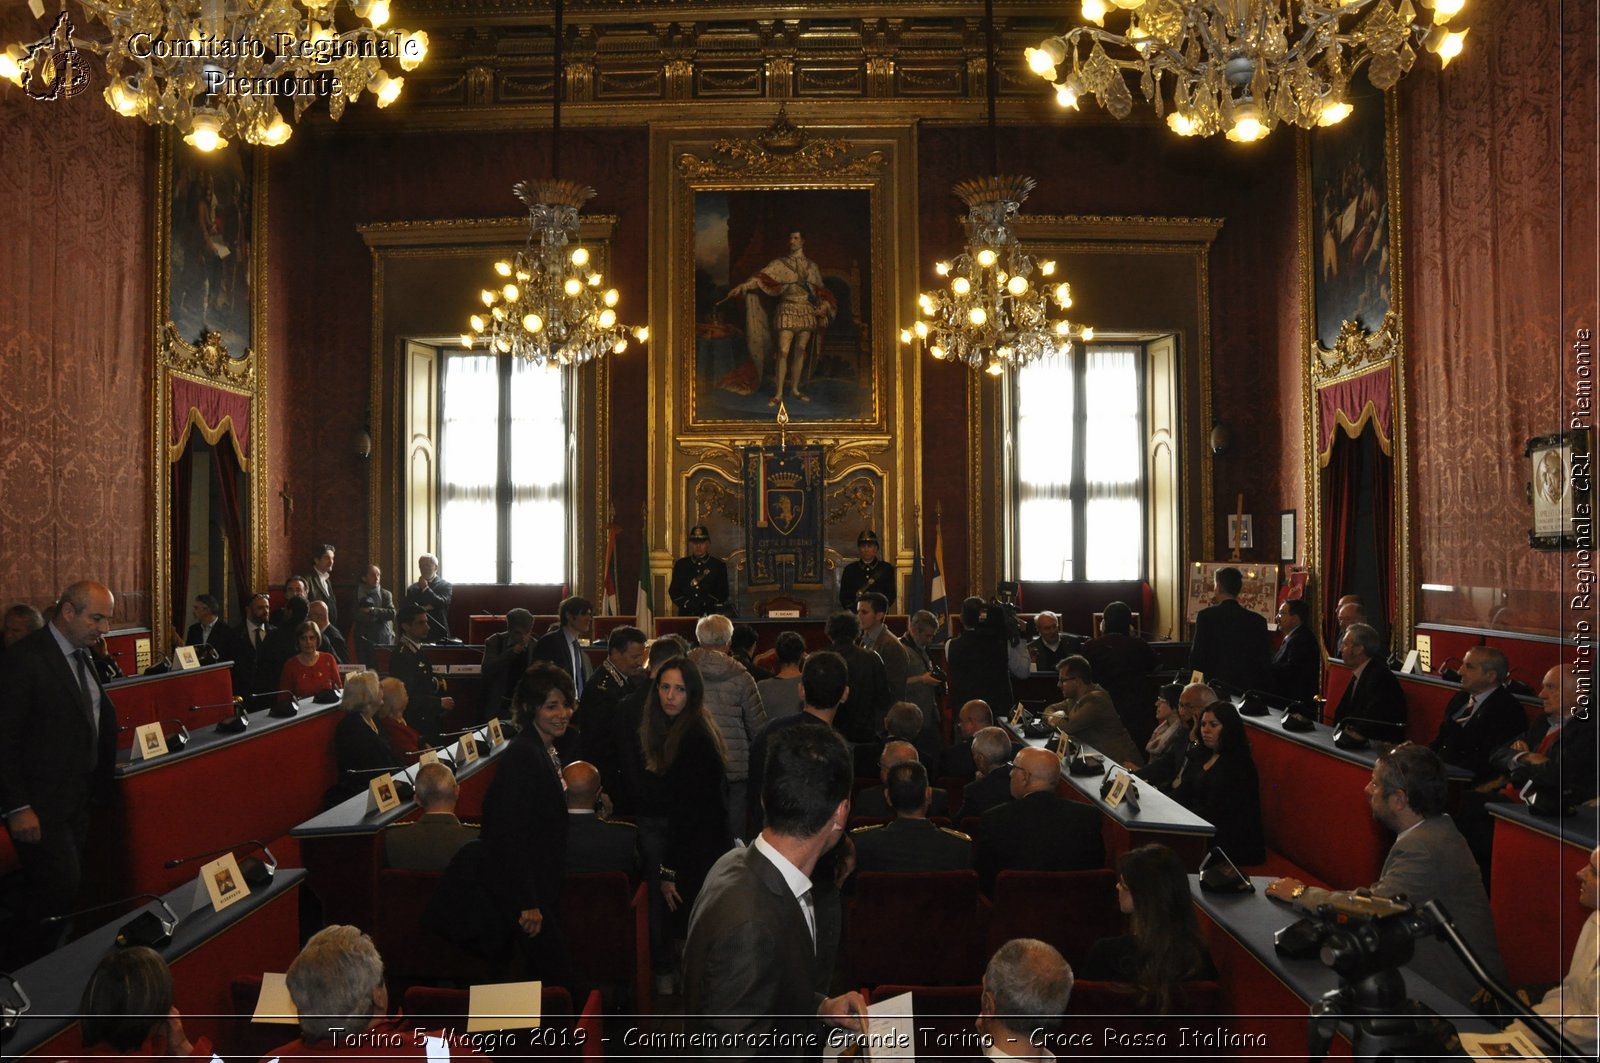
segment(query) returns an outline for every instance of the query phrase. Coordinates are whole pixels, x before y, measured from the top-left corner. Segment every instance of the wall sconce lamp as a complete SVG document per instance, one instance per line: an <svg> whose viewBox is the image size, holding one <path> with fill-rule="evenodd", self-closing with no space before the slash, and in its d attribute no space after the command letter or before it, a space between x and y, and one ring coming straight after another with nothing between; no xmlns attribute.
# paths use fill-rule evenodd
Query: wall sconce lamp
<svg viewBox="0 0 1600 1063"><path fill-rule="evenodd" d="M1218 419L1213 421L1209 439L1209 445L1214 456L1220 456L1226 453L1231 447L1231 426L1224 420Z"/></svg>
<svg viewBox="0 0 1600 1063"><path fill-rule="evenodd" d="M370 430L366 425L357 430L354 441L354 451L357 458L365 460L370 458L373 447L373 442Z"/></svg>

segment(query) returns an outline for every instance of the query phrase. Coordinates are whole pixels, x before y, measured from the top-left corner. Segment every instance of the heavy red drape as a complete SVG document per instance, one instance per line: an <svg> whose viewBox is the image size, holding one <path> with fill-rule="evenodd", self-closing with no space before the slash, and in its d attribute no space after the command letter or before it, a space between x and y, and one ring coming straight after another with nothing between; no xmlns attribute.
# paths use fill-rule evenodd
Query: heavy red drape
<svg viewBox="0 0 1600 1063"><path fill-rule="evenodd" d="M1322 506L1324 555L1325 560L1323 640L1330 653L1337 655L1339 628L1336 618L1336 604L1347 583L1347 561L1355 537L1354 516L1358 508L1356 495L1359 482L1359 456L1357 443L1341 432L1333 441L1321 471Z"/></svg>
<svg viewBox="0 0 1600 1063"><path fill-rule="evenodd" d="M244 503L240 489L241 471L234 448L230 446L216 446L213 451L213 463L215 490L215 508L228 539L229 565L233 578L233 588L239 608L239 615L243 615L252 589L245 559Z"/></svg>
<svg viewBox="0 0 1600 1063"><path fill-rule="evenodd" d="M169 465L170 485L170 499L169 503L171 522L169 544L169 571L171 578L171 623L180 635L186 630L185 620L188 614L188 585L193 448L186 446L180 456Z"/></svg>

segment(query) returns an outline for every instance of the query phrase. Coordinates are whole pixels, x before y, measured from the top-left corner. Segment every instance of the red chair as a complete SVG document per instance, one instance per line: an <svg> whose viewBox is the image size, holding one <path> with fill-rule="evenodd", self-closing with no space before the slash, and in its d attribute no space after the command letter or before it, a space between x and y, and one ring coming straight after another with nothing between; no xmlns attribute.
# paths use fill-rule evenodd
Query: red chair
<svg viewBox="0 0 1600 1063"><path fill-rule="evenodd" d="M982 974L989 905L980 894L975 870L928 873L862 872L855 877L855 893L848 905L845 966L846 984L871 986L893 984L969 985Z"/></svg>
<svg viewBox="0 0 1600 1063"><path fill-rule="evenodd" d="M572 999L566 988L545 986L542 991L540 1023L536 1032L522 1031L514 1038L485 1040L488 1054L512 1058L602 1059L603 1055L600 994L597 990L589 992L581 1015L574 1017ZM458 1035L466 1030L469 990L414 987L407 990L403 999L403 1010L412 1030L444 1030Z"/></svg>
<svg viewBox="0 0 1600 1063"><path fill-rule="evenodd" d="M1117 872L1107 868L1081 871L1051 872L1008 870L998 873L991 898L993 906L989 927L988 948L990 956L1007 941L1021 937L1039 938L1056 947L1071 964L1080 964L1094 941L1121 933L1121 916L1116 895Z"/></svg>
<svg viewBox="0 0 1600 1063"><path fill-rule="evenodd" d="M565 876L560 912L573 964L573 978L579 987L624 986L632 992L634 1010L639 1014L653 1013L648 887L642 882L635 886L626 874L619 872L570 873Z"/></svg>
<svg viewBox="0 0 1600 1063"><path fill-rule="evenodd" d="M939 1060L981 1056L974 1021L981 1007L982 984L956 986L881 985L865 993L869 1004L882 1002L908 992L912 994L912 1011L915 1018L915 1035L914 1050L918 1059Z"/></svg>
<svg viewBox="0 0 1600 1063"><path fill-rule="evenodd" d="M372 937L384 962L389 977L395 981L434 984L441 982L486 982L498 978L497 967L439 936L424 925L423 914L441 878L440 873L386 868L379 871L373 900L374 920Z"/></svg>

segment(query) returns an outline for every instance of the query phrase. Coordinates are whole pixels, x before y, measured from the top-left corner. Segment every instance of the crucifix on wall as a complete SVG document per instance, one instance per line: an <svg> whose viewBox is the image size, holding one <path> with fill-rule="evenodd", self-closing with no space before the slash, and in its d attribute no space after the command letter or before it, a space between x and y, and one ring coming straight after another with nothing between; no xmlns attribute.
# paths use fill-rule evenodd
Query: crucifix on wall
<svg viewBox="0 0 1600 1063"><path fill-rule="evenodd" d="M289 533L289 523L294 511L294 500L288 489L288 482L284 480L278 493L283 505L283 520L282 535L286 537Z"/></svg>

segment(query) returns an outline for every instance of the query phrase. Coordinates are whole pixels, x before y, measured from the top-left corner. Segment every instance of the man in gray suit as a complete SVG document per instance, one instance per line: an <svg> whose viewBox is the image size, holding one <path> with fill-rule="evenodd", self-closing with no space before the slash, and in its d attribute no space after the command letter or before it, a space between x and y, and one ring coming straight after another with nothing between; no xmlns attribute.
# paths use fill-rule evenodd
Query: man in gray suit
<svg viewBox="0 0 1600 1063"><path fill-rule="evenodd" d="M1446 769L1438 754L1423 746L1405 744L1379 756L1365 791L1374 820L1398 834L1377 882L1362 892L1379 897L1403 896L1414 905L1437 899L1491 977L1504 984L1505 976L1487 898L1476 863L1466 842L1445 811L1448 795ZM1467 1003L1480 989L1478 982L1444 941L1431 937L1416 942L1410 967L1460 1002ZM1329 891L1312 888L1294 878L1281 878L1270 884L1266 894L1313 910L1327 899Z"/></svg>
<svg viewBox="0 0 1600 1063"><path fill-rule="evenodd" d="M827 999L815 992L818 930L810 877L820 858L841 840L849 816L852 769L850 753L839 735L824 727L800 726L784 730L771 744L762 787L766 826L751 846L730 850L713 866L692 909L683 962L686 1029L720 1033L718 1055L745 1060L760 1055L793 1056L793 1038L820 1033L818 1021L859 1030L866 1003L856 991Z"/></svg>
<svg viewBox="0 0 1600 1063"><path fill-rule="evenodd" d="M463 844L478 837L478 827L462 824L455 814L458 786L452 771L442 763L429 763L418 770L415 787L415 796L422 813L417 821L392 826L385 831L386 865L392 868L425 871L443 871Z"/></svg>

